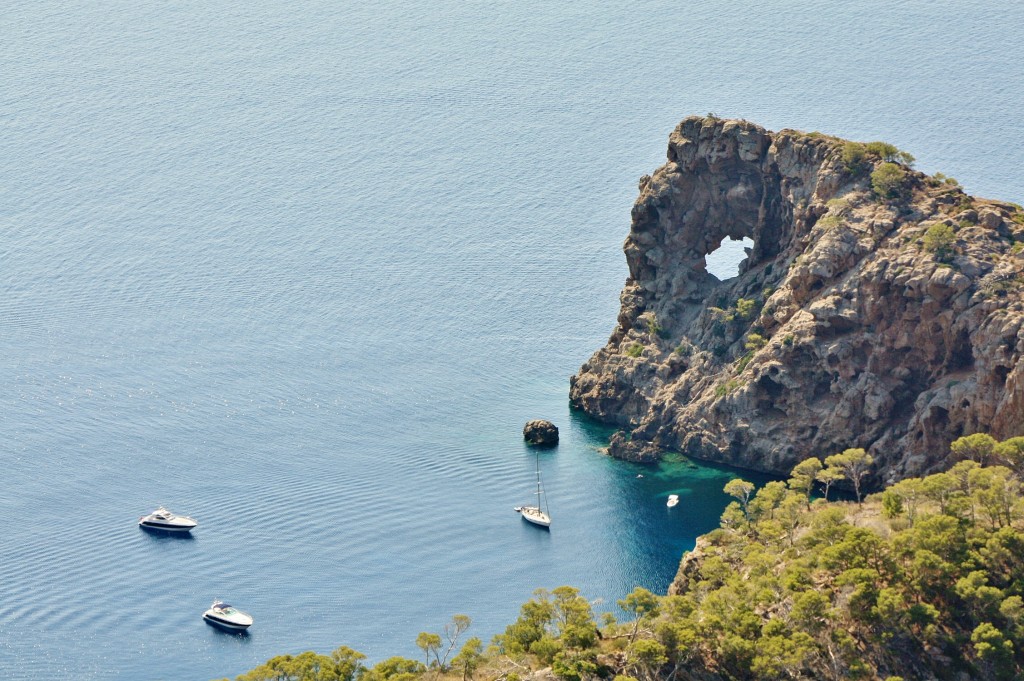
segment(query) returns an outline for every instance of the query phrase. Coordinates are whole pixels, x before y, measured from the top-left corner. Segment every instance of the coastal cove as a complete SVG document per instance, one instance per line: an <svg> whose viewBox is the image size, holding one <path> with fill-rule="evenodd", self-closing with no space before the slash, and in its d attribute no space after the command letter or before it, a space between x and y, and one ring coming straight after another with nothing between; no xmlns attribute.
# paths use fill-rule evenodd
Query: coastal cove
<svg viewBox="0 0 1024 681"><path fill-rule="evenodd" d="M57 502L51 511L28 510L31 501L49 498L54 484L78 500L73 512L93 518L103 535L83 532L55 539L34 526L6 528L6 536L25 552L5 561L4 664L30 673L25 678L60 677L72 657L86 662L105 649L111 666L94 661L86 678L131 678L157 667L202 678L232 669L237 673L283 650L330 649L341 642L382 657L395 650L414 655L413 640L425 622L444 622L444 611L469 613L476 635L497 633L540 582L583 584L597 611L614 608L614 602L638 583L663 593L678 569L678 556L693 546L696 536L714 526L727 501L721 487L738 472L680 461L641 466L611 459L597 450L607 431L566 412L561 445L539 455L557 524L549 533L524 524L512 510L531 491L533 452L517 441L515 426L460 445L400 437L391 454L399 464L319 456L320 442L303 441L298 463L276 460L273 448L254 448L248 462L208 444L233 462L230 475L206 452L172 440L150 446L166 447L159 463L132 456L132 467L144 472L131 490L101 495L91 493L117 474L111 461L72 479L23 485L18 498L5 497L13 516L33 515L56 527L70 508ZM145 509L157 484L171 507L186 509L201 521L190 537L169 536L141 531L124 509ZM258 618L248 634L240 637L208 628L198 616L214 596L233 599ZM280 418L265 407L234 416L243 431L255 430L258 415ZM174 473L167 460L188 461L192 472ZM295 410L302 420L318 418L300 403ZM668 494L680 494L681 505L668 509ZM65 566L58 575L45 568L49 563ZM580 555L601 556L601 561L581 561ZM369 451L369 442L352 447Z"/></svg>
<svg viewBox="0 0 1024 681"><path fill-rule="evenodd" d="M663 594L697 536L715 527L728 500L721 487L739 472L675 459L640 466L602 454L612 432L569 407L569 378L612 333L627 268L622 251L639 178L664 163L667 136L685 115L707 112L867 140L883 138L917 154L919 169L956 176L971 194L1024 202L1024 130L1008 123L1024 103L1024 47L1017 38L1024 8L1015 3L862 3L797 3L783 10L744 0L724 10L716 3L613 4L583 9L569 4L438 2L424 7L281 2L149 4L116 1L102 5L12 7L0 102L0 343L0 678L91 681L231 677L275 655L350 646L376 661L391 655L418 656L415 637L465 612L484 641L511 622L535 588L573 584L601 612L638 586ZM511 508L528 501L535 481L535 455L522 441L523 423L542 417L558 425L562 442L539 457L554 524L549 534L523 522ZM200 616L215 597L233 603L256 618L248 636L225 635L205 625ZM135 519L161 505L200 521L190 537L164 537L141 532ZM732 241L708 257L721 278L734 274L743 245ZM878 30L850 37L867 13Z"/></svg>

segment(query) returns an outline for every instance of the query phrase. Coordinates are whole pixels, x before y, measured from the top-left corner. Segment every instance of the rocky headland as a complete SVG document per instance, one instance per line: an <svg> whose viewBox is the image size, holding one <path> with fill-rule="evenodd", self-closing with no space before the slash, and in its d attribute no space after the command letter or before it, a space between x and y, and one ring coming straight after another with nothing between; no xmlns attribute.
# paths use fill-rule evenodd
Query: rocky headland
<svg viewBox="0 0 1024 681"><path fill-rule="evenodd" d="M1024 212L1019 205L967 196L954 180L913 171L909 155L883 143L857 144L817 133L772 132L745 121L690 116L670 134L667 163L641 180L624 249L629 270L615 332L571 380L571 402L595 418L621 427L609 443L612 456L650 462L671 451L745 468L785 474L803 459L861 446L875 456L877 483L932 471L949 463L949 441L981 430L1001 439L1024 434L1024 253ZM737 277L721 281L706 271L705 258L727 238L753 240Z"/></svg>

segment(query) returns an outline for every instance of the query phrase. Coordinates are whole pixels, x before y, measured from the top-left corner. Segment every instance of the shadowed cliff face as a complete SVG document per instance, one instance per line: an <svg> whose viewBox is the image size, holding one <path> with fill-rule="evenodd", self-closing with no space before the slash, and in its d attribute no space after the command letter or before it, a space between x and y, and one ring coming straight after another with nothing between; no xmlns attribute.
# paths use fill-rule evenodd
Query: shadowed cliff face
<svg viewBox="0 0 1024 681"><path fill-rule="evenodd" d="M806 456L825 456L849 447L864 447L874 453L882 479L920 474L946 461L951 439L983 430L1000 439L1024 433L1024 299L1021 294L1023 257L1013 243L1024 240L1024 214L1014 205L977 199L908 169L902 197L884 201L873 194L869 174L883 160L868 156L859 172L847 169L839 139L790 131L773 133L746 122L688 117L670 136L667 164L642 179L624 249L629 267L617 326L609 340L571 380L571 402L601 420L622 426L609 447L614 456L649 461L670 450L748 468L785 473ZM705 257L729 237L754 240L736 278L720 281L705 271ZM955 229L955 243L937 252L925 246L924 233L939 222Z"/></svg>

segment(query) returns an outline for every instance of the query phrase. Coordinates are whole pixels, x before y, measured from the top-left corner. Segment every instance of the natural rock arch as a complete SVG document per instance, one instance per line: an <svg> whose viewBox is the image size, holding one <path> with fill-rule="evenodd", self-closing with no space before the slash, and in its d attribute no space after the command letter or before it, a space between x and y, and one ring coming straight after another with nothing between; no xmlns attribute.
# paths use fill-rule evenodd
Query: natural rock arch
<svg viewBox="0 0 1024 681"><path fill-rule="evenodd" d="M954 436L986 429L1000 439L1024 433L1024 294L1024 258L1011 252L1011 233L1024 217L1015 205L966 197L958 187L933 183L909 169L903 198L881 201L871 191L868 168L853 173L844 165L841 139L792 131L773 133L747 122L694 117L684 120L669 137L668 163L642 179L624 249L629 270L617 324L606 346L594 354L571 380L571 403L596 417L625 429L611 441L611 453L627 458L652 459L669 449L745 467L785 473L799 460L859 446L873 450L882 478L917 474L941 463ZM739 276L721 281L706 271L706 257L726 239L747 237L754 243ZM960 226L954 262L944 263L918 244L927 226L942 221Z"/></svg>

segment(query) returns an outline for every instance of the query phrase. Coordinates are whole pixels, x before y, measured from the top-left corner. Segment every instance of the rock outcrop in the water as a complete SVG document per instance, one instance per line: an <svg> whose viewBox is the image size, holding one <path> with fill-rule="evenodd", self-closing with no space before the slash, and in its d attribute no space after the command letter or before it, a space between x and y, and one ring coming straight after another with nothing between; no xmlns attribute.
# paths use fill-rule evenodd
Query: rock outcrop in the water
<svg viewBox="0 0 1024 681"><path fill-rule="evenodd" d="M524 438L528 444L540 446L553 446L557 444L559 440L559 434L558 429L552 422L545 420L531 420L525 424L523 432Z"/></svg>
<svg viewBox="0 0 1024 681"><path fill-rule="evenodd" d="M946 462L950 440L982 430L1000 439L1024 434L1024 253L1024 213L1018 205L969 197L954 182L921 174L893 161L906 157L886 145L856 145L816 133L772 132L744 121L692 117L683 121L670 136L667 164L642 179L625 248L629 269L617 325L609 341L571 378L571 402L591 415L624 428L610 442L613 456L652 461L668 450L751 469L785 473L807 456L826 456L849 447L864 447L874 455L880 481L920 474ZM720 281L706 271L705 258L727 238L754 240L736 278Z"/></svg>

